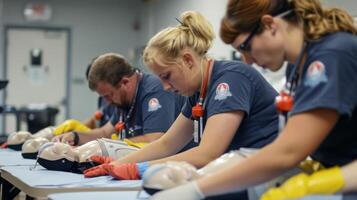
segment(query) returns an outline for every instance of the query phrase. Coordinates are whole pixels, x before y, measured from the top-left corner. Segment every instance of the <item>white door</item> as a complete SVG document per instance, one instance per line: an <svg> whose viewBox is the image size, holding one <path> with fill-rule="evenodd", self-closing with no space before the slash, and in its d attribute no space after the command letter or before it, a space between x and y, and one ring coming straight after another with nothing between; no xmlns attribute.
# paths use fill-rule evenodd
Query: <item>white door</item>
<svg viewBox="0 0 357 200"><path fill-rule="evenodd" d="M40 107L45 104L57 107L60 111L57 115L56 121L61 123L65 118L67 109L66 108L68 100L66 88L66 84L68 79L67 75L68 35L68 31L59 29L54 30L23 28L9 28L7 32L6 67L6 78L10 81L6 90L6 104L18 107L24 106L29 104ZM6 117L6 132L11 132L15 130L14 125L13 118Z"/></svg>

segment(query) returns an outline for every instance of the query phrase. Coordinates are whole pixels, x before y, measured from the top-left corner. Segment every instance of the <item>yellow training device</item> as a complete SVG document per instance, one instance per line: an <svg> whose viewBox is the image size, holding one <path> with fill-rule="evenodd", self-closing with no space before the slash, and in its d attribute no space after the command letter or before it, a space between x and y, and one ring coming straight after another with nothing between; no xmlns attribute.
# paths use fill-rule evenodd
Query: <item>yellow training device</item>
<svg viewBox="0 0 357 200"><path fill-rule="evenodd" d="M54 129L53 133L55 136L60 135L64 133L74 131L83 132L89 132L91 129L84 125L84 124L77 120L71 119L64 121L63 123L59 125Z"/></svg>
<svg viewBox="0 0 357 200"><path fill-rule="evenodd" d="M141 142L134 142L128 139L124 139L123 141L125 142L130 146L137 147L138 148L142 148L149 143Z"/></svg>
<svg viewBox="0 0 357 200"><path fill-rule="evenodd" d="M277 188L273 188L269 190L262 195L261 200L289 200L303 197L307 195L320 194L332 194L340 191L345 184L345 181L342 175L341 171L339 167L335 167L319 171L314 173L310 176L304 173L299 174L287 180L281 187Z"/></svg>
<svg viewBox="0 0 357 200"><path fill-rule="evenodd" d="M141 142L134 142L130 140L125 138L126 139L122 140L130 146L136 147L139 148L143 148L144 146L148 144L149 143ZM119 140L119 138L117 134L115 133L114 132L111 136L111 139L114 140Z"/></svg>

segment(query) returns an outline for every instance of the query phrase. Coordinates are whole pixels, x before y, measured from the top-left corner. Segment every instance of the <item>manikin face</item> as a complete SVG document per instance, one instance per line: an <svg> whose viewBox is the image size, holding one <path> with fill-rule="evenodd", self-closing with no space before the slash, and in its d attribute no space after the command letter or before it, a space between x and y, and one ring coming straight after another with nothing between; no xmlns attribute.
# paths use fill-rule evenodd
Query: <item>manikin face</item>
<svg viewBox="0 0 357 200"><path fill-rule="evenodd" d="M46 160L53 160L66 159L70 161L82 162L86 162L89 161L90 156L95 155L102 155L102 153L101 149L97 140L93 140L75 148L67 144L63 143L50 143L43 146L41 148L39 156L40 157ZM40 142L38 141L34 141L38 143Z"/></svg>
<svg viewBox="0 0 357 200"><path fill-rule="evenodd" d="M41 147L39 151L39 157L40 157L46 160L57 160L65 158L66 159L70 161L77 161L77 153L75 152L73 147L68 144L62 143L56 142L58 143L49 142L42 146Z"/></svg>
<svg viewBox="0 0 357 200"><path fill-rule="evenodd" d="M78 162L87 162L91 159L88 159L93 155L102 155L102 151L97 140L93 140L93 141L88 142L78 147L76 147L75 152L77 153L78 157Z"/></svg>
<svg viewBox="0 0 357 200"><path fill-rule="evenodd" d="M201 73L199 67L189 63L181 61L171 65L160 63L155 63L149 66L153 73L159 77L162 83L165 90L177 93L183 96L191 96L198 90L199 86L199 80L195 77L197 77L197 73Z"/></svg>
<svg viewBox="0 0 357 200"><path fill-rule="evenodd" d="M32 134L30 132L24 131L18 131L20 132L15 132L9 135L7 141L8 144L11 145L16 144L20 144L24 143L24 142L32 137Z"/></svg>
<svg viewBox="0 0 357 200"><path fill-rule="evenodd" d="M34 153L39 151L40 146L50 141L47 138L39 137L38 138L30 139L25 142L22 147L22 153Z"/></svg>
<svg viewBox="0 0 357 200"><path fill-rule="evenodd" d="M128 107L130 106L130 102L127 100L128 92L123 88L125 87L121 87L121 83L118 83L116 87L106 82L102 81L97 84L96 92L101 96L107 100L110 104L112 104L116 105L120 107Z"/></svg>
<svg viewBox="0 0 357 200"><path fill-rule="evenodd" d="M53 136L54 127L47 127L43 129L42 129L34 134L32 135L37 138L38 137L42 137L47 139L50 140L52 139L54 135Z"/></svg>
<svg viewBox="0 0 357 200"><path fill-rule="evenodd" d="M197 179L199 176L196 171L196 168L188 163L184 162L171 161L166 163L154 165L149 168L145 173L143 177L143 185L148 188L161 189L159 190L168 189L186 183L193 180Z"/></svg>

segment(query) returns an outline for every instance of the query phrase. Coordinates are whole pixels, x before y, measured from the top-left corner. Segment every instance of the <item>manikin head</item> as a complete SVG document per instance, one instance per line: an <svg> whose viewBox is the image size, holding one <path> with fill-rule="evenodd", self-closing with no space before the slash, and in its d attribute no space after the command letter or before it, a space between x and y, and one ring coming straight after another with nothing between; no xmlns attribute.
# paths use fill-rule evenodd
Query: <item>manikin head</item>
<svg viewBox="0 0 357 200"><path fill-rule="evenodd" d="M21 150L22 146L26 140L32 138L32 134L30 132L24 131L20 131L18 132L14 132L9 135L7 139L7 143L9 148L16 150Z"/></svg>
<svg viewBox="0 0 357 200"><path fill-rule="evenodd" d="M22 155L24 158L31 159L36 159L39 151L40 147L46 143L50 142L49 141L47 138L39 137L37 138L33 138L26 141L22 146Z"/></svg>
<svg viewBox="0 0 357 200"><path fill-rule="evenodd" d="M22 149L22 146L25 142L26 141L33 138L45 138L50 141L53 136L53 133L54 127L50 126L45 128L44 128L33 134L29 133L31 132L23 131L15 132L10 134L7 139L8 147L15 150L19 150L18 151Z"/></svg>
<svg viewBox="0 0 357 200"><path fill-rule="evenodd" d="M40 147L37 160L39 164L47 169L51 170L62 171L73 172L77 172L76 161L78 160L78 156L74 150L74 148L67 144L63 143L59 143L49 142Z"/></svg>
<svg viewBox="0 0 357 200"><path fill-rule="evenodd" d="M155 165L149 168L145 173L143 177L143 186L144 190L151 194L155 193L161 190L167 189L183 184L198 178L199 176L195 167L190 164L186 162L181 162L171 161L169 162Z"/></svg>
<svg viewBox="0 0 357 200"><path fill-rule="evenodd" d="M154 165L149 168L144 174L143 179L143 188L147 193L152 194L156 192L174 187L188 182L198 178L199 177L208 175L216 172L222 169L227 168L238 163L257 152L257 149L245 149L243 148L238 151L232 151L228 153L224 154L218 158L212 161L202 168L198 170L193 166L186 162L170 162Z"/></svg>
<svg viewBox="0 0 357 200"><path fill-rule="evenodd" d="M54 135L53 132L55 128L56 127L50 126L48 127L47 127L33 134L33 137L37 138L42 137L47 139L50 140L52 139Z"/></svg>
<svg viewBox="0 0 357 200"><path fill-rule="evenodd" d="M113 140L102 138L103 139L94 140L77 147L70 146L69 144L61 143L55 143L51 142L41 146L38 156L38 163L47 169L59 171L68 171L77 173L81 173L85 169L92 167L96 164L90 160L90 157L94 155L107 156L111 157L114 159L118 159L130 153L137 151L139 149L136 147L130 146L125 142L118 140Z"/></svg>

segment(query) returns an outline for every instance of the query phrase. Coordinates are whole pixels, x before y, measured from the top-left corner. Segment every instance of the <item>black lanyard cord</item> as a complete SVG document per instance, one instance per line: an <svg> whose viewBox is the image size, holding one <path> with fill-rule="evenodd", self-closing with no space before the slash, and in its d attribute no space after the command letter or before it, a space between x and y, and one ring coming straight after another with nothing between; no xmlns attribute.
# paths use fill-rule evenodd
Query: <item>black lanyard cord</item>
<svg viewBox="0 0 357 200"><path fill-rule="evenodd" d="M308 48L308 43L306 42L304 42L303 47L297 59L297 61L293 68L291 73L290 74L286 83L285 88L287 88L290 96L294 96L294 92L298 84L300 76L301 66L302 68L305 63L305 60L306 52Z"/></svg>
<svg viewBox="0 0 357 200"><path fill-rule="evenodd" d="M120 114L120 118L119 121L124 123L124 128L127 129L126 124L128 123L132 116L133 112L135 108L136 100L137 102L138 90L142 77L142 74L140 72L136 72L137 76L137 80L135 94L129 110L126 114L124 119L123 115L124 117L124 111L122 110ZM123 139L127 136L125 134L123 137L123 132L122 129L120 134L122 139Z"/></svg>

